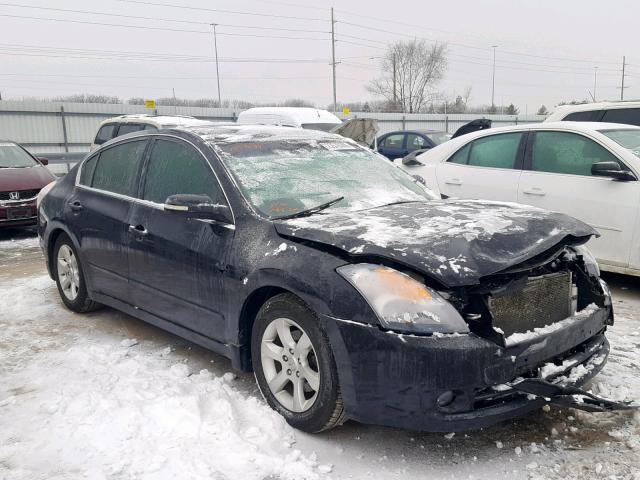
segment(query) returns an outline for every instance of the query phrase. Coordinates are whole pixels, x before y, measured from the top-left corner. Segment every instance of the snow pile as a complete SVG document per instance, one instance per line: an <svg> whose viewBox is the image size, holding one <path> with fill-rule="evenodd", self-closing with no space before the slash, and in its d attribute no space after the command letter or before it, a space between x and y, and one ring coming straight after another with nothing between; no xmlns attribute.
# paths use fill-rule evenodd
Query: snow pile
<svg viewBox="0 0 640 480"><path fill-rule="evenodd" d="M83 478L190 479L314 479L331 470L327 465L319 469L316 459L290 447L295 441L294 432L277 413L268 408L262 400L234 389L234 375L215 376L207 370L191 373L189 365L160 345L88 329L94 315L72 315L61 309L53 283L46 276L3 287L4 300L0 300L0 345L10 346L0 349L2 380L0 387L0 477L8 480L44 478L69 479Z"/></svg>

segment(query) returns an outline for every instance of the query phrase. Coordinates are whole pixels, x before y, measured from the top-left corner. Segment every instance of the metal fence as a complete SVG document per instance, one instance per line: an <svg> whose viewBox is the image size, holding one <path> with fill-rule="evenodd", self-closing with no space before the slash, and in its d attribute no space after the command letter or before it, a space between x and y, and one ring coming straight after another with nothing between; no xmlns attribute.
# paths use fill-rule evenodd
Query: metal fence
<svg viewBox="0 0 640 480"><path fill-rule="evenodd" d="M150 110L141 105L60 103L29 101L0 101L0 140L12 140L22 144L35 155L47 156L53 164L60 164L67 168L81 157L88 151L100 123L104 120L118 115L129 114L186 115L214 121L234 122L240 110L216 108L180 107L160 106L154 110ZM543 116L456 114L413 114L353 112L348 117L373 118L378 120L381 133L397 130L412 129L428 129L452 132L469 121L478 118L487 118L492 120L494 126L539 122L543 120Z"/></svg>

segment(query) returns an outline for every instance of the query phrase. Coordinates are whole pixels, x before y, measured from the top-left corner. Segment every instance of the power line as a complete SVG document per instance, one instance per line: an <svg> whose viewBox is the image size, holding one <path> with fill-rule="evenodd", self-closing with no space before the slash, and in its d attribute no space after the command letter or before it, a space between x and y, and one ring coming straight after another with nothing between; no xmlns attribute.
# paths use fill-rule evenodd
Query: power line
<svg viewBox="0 0 640 480"><path fill-rule="evenodd" d="M301 20L316 21L329 22L326 18L292 16L273 14L269 14L254 12L248 12L220 9L216 9L201 7L193 7L189 6L139 0L114 0L121 2L146 5L158 6L181 9L187 10L234 14L241 15L264 17Z"/></svg>
<svg viewBox="0 0 640 480"><path fill-rule="evenodd" d="M7 6L32 9L71 13L76 13L123 18L170 22L209 26L211 22L178 19L174 19L159 17L142 16L121 14L114 13L98 12L90 10L84 10L68 9L48 7L23 5L14 3L0 3L0 6ZM298 29L274 27L254 26L231 24L226 24L218 23L217 25L226 27L254 29L282 31L308 33L329 33L328 31L320 30Z"/></svg>
<svg viewBox="0 0 640 480"><path fill-rule="evenodd" d="M48 21L68 23L72 23L93 25L126 28L149 30L164 31L210 34L210 31L182 29L163 27L159 27L136 25L131 25L111 23L66 19L51 18L27 16L4 14L0 14L0 17L5 17L23 19ZM244 37L280 39L295 40L303 40L326 41L326 38L310 37L299 37L281 36L263 35L221 32L217 35Z"/></svg>

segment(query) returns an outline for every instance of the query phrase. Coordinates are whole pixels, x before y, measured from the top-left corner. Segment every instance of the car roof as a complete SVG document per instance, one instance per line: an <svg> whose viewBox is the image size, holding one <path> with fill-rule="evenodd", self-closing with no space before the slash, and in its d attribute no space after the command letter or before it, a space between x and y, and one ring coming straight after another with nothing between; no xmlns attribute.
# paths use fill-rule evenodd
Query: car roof
<svg viewBox="0 0 640 480"><path fill-rule="evenodd" d="M174 126L189 125L199 125L212 123L211 121L198 119L190 116L168 115L131 114L127 115L122 115L104 120L101 124L112 123L138 123L154 125L158 128L165 128Z"/></svg>
<svg viewBox="0 0 640 480"><path fill-rule="evenodd" d="M308 107L253 107L239 113L238 120L240 123L245 118L251 119L252 115L261 116L270 116L285 117L290 121L300 124L315 123L329 123L338 125L343 122L337 116L325 110Z"/></svg>
<svg viewBox="0 0 640 480"><path fill-rule="evenodd" d="M300 141L311 140L326 140L352 142L352 141L339 135L317 130L305 129L283 126L251 124L216 124L212 123L208 125L196 126L181 126L171 129L175 131L184 131L199 136L208 143L216 144L219 143L232 143L258 141L260 142L275 141L300 140Z"/></svg>
<svg viewBox="0 0 640 480"><path fill-rule="evenodd" d="M418 129L412 129L408 130L397 130L389 132L383 134L384 136L392 134L407 133L425 134L426 135L436 133L448 134L448 132L440 130Z"/></svg>

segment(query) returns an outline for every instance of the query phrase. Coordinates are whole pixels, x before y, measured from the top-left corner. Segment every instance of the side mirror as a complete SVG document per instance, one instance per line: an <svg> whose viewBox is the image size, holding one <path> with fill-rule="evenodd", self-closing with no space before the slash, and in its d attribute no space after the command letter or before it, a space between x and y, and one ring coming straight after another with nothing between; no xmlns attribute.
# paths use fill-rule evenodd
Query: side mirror
<svg viewBox="0 0 640 480"><path fill-rule="evenodd" d="M181 215L187 218L213 220L222 223L229 224L233 223L231 212L228 206L215 204L209 196L205 195L182 194L178 194L167 197L164 206L164 210L172 213Z"/></svg>
<svg viewBox="0 0 640 480"><path fill-rule="evenodd" d="M602 162L597 162L592 164L591 171L592 176L600 176L612 178L618 180L625 181L636 180L636 177L632 173L628 171L622 170L620 166L617 162L611 161L606 161Z"/></svg>
<svg viewBox="0 0 640 480"><path fill-rule="evenodd" d="M47 158L43 157L36 157L39 162L43 165L45 165L45 166L49 164L49 160Z"/></svg>
<svg viewBox="0 0 640 480"><path fill-rule="evenodd" d="M422 162L418 161L416 157L421 154L425 152L430 149L419 149L421 150L416 150L410 153L402 159L402 164L406 166L420 166L424 165Z"/></svg>

